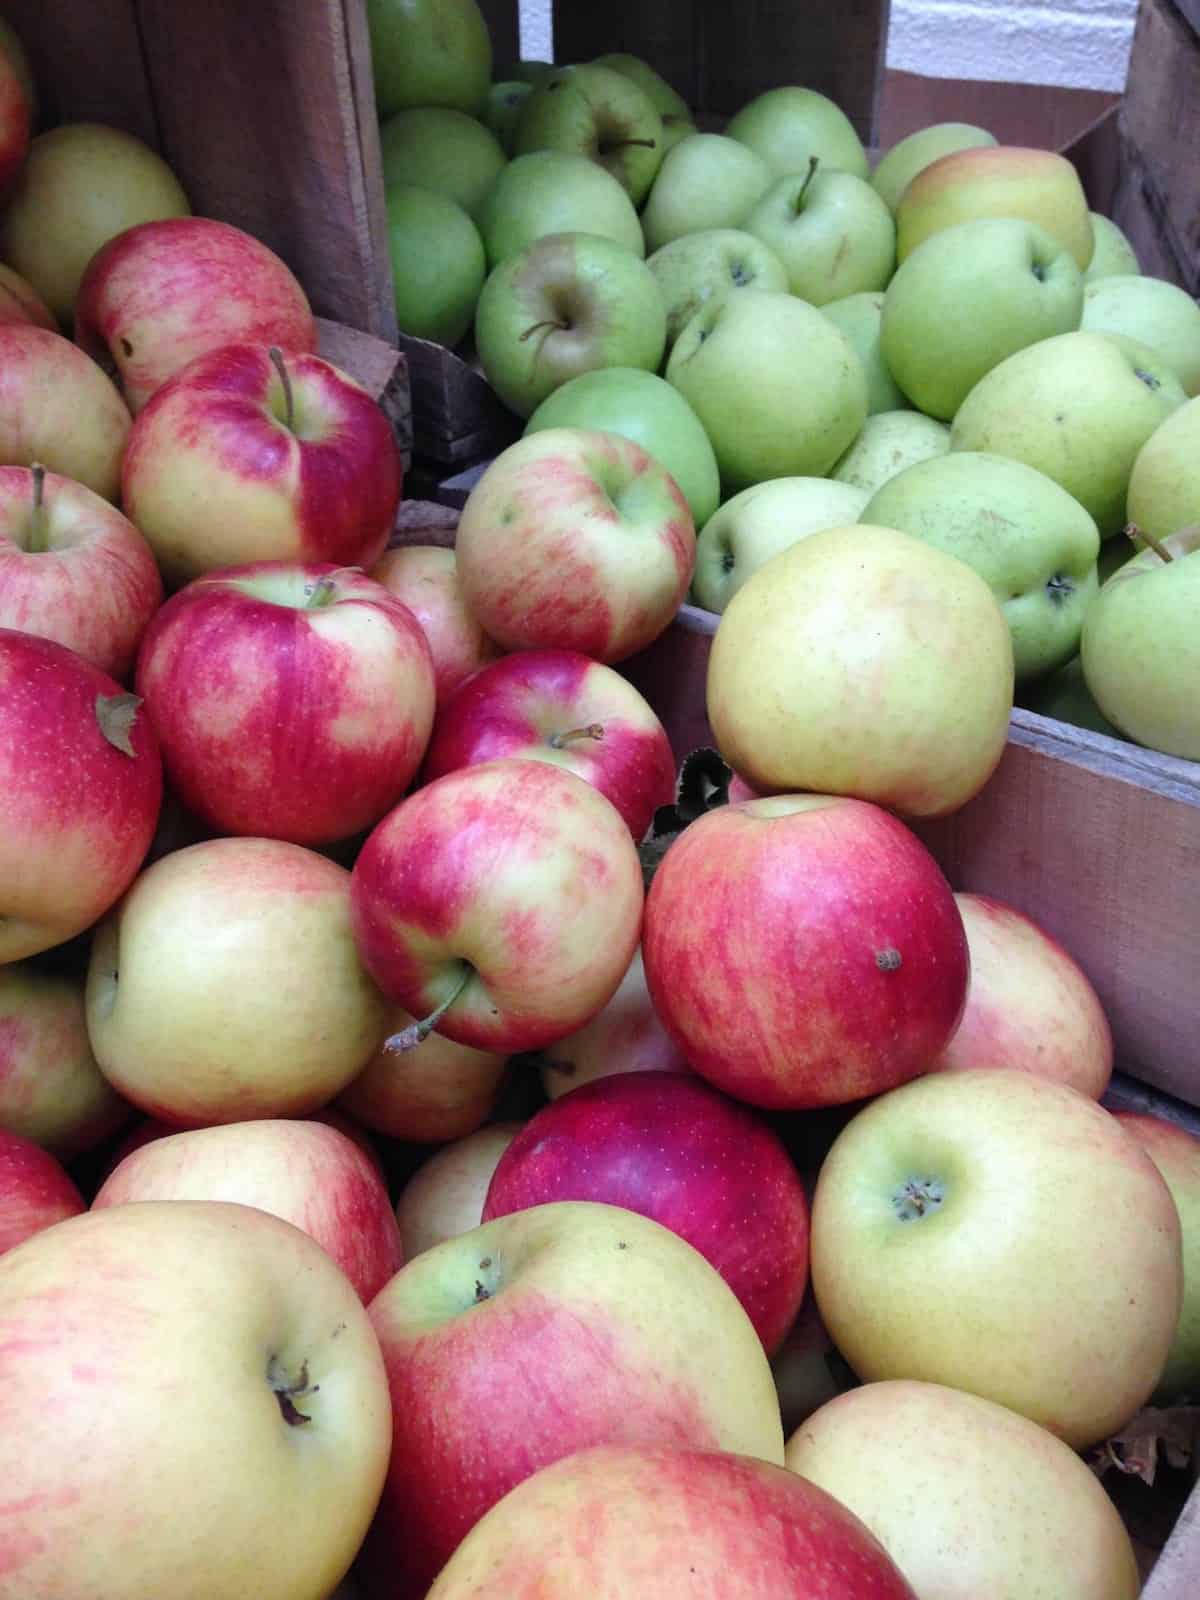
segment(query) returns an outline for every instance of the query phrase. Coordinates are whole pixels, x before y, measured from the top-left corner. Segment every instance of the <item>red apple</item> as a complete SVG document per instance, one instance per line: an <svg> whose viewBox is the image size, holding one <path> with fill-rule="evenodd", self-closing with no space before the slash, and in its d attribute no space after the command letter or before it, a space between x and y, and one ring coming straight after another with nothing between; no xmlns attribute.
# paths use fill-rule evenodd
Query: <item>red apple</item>
<svg viewBox="0 0 1200 1600"><path fill-rule="evenodd" d="M31 108L30 98L18 67L6 50L0 50L0 197L4 196L19 173L28 152L31 130Z"/></svg>
<svg viewBox="0 0 1200 1600"><path fill-rule="evenodd" d="M212 569L264 560L317 561L369 567L385 548L400 499L402 472L397 442L378 404L363 387L338 368L311 353L284 354L261 344L229 344L197 357L160 388L136 418L121 469L123 506L153 546L167 582L174 587Z"/></svg>
<svg viewBox="0 0 1200 1600"><path fill-rule="evenodd" d="M385 994L418 1017L437 1016L436 1030L453 1041L504 1054L537 1049L581 1026L613 996L637 945L643 901L642 870L629 830L612 804L582 779L549 763L507 758L461 769L419 789L384 819L367 840L353 868L352 905L355 934L365 965Z"/></svg>
<svg viewBox="0 0 1200 1600"><path fill-rule="evenodd" d="M83 349L116 371L130 409L136 413L162 384L198 356L228 344L247 342L278 346L286 352L314 351L317 331L308 300L292 272L276 254L244 230L204 217L176 217L136 224L97 250L83 276L75 303L75 336Z"/></svg>
<svg viewBox="0 0 1200 1600"><path fill-rule="evenodd" d="M1108 1087L1113 1067L1113 1039L1103 1008L1088 978L1062 946L1016 908L984 895L961 893L955 896L967 935L971 968L966 1006L958 1028L929 1070L958 1070L975 1067L1010 1067L1057 1079L1098 1100Z"/></svg>
<svg viewBox="0 0 1200 1600"><path fill-rule="evenodd" d="M130 415L119 393L100 367L75 345L58 334L27 323L0 323L0 464L41 466L82 483L108 500L118 499L121 457L131 425Z"/></svg>
<svg viewBox="0 0 1200 1600"><path fill-rule="evenodd" d="M339 1105L364 1126L389 1137L416 1143L433 1143L459 1139L477 1129L490 1115L504 1080L508 1057L459 1044L432 1032L411 1050L390 1049L386 1041L339 1097ZM387 1038L402 1032L417 1020L399 1007L393 1009Z"/></svg>
<svg viewBox="0 0 1200 1600"><path fill-rule="evenodd" d="M523 1123L510 1121L490 1124L448 1144L428 1158L409 1179L402 1190L396 1209L407 1261L436 1245L479 1227L484 1200L496 1164Z"/></svg>
<svg viewBox="0 0 1200 1600"><path fill-rule="evenodd" d="M284 839L310 845L348 838L377 822L406 789L425 751L434 712L434 678L428 645L412 614L360 571L314 563L265 562L217 571L185 587L163 606L144 637L136 681L160 740L172 790L190 811L220 833Z"/></svg>
<svg viewBox="0 0 1200 1600"><path fill-rule="evenodd" d="M57 640L115 678L127 677L143 633L162 600L162 583L152 552L136 527L111 504L80 484L40 468L0 467L0 625Z"/></svg>
<svg viewBox="0 0 1200 1600"><path fill-rule="evenodd" d="M787 795L725 805L698 818L671 844L657 871L647 901L642 949L654 1006L695 1070L729 1093L759 1106L787 1109L839 1104L879 1093L923 1073L950 1038L962 1013L968 981L968 945L954 897L932 856L900 821L871 803L838 797Z"/></svg>
<svg viewBox="0 0 1200 1600"><path fill-rule="evenodd" d="M34 1234L86 1209L82 1196L57 1159L35 1143L0 1127L0 1256Z"/></svg>
<svg viewBox="0 0 1200 1600"><path fill-rule="evenodd" d="M101 1170L99 1177L101 1184L130 1156L152 1142L175 1135L181 1130L176 1126L148 1115L139 1119L120 1142ZM324 1106L303 1117L283 1120L319 1123L331 1128L352 1141L380 1177L386 1177L380 1156L368 1133L349 1117L341 1115L331 1106Z"/></svg>
<svg viewBox="0 0 1200 1600"><path fill-rule="evenodd" d="M769 1355L776 1350L797 1314L808 1280L808 1207L801 1181L780 1140L754 1112L727 1099L692 1074L627 1072L584 1085L535 1114L504 1152L491 1181L481 1217L483 1221L558 1200L591 1200L621 1206L652 1218L689 1241L718 1271L742 1302Z"/></svg>
<svg viewBox="0 0 1200 1600"><path fill-rule="evenodd" d="M500 654L499 648L484 632L467 607L458 581L455 551L434 545L414 545L387 550L371 570L370 575L413 612L425 633L433 656L439 708L467 677Z"/></svg>
<svg viewBox="0 0 1200 1600"><path fill-rule="evenodd" d="M578 774L608 798L624 818L636 842L645 836L656 809L675 799L675 762L668 736L657 716L637 689L613 669L583 655L563 650L529 650L507 655L477 671L439 711L423 768L427 782L470 764L510 756L550 762Z"/></svg>
<svg viewBox="0 0 1200 1600"><path fill-rule="evenodd" d="M58 332L58 324L46 305L31 284L11 267L0 263L0 323L32 324L54 332Z"/></svg>
<svg viewBox="0 0 1200 1600"><path fill-rule="evenodd" d="M400 1234L387 1189L376 1166L349 1137L316 1120L265 1119L177 1133L151 1140L121 1161L94 1196L93 1210L140 1200L223 1200L256 1206L295 1225L319 1243L345 1273L365 1303L372 1299L403 1263Z"/></svg>
<svg viewBox="0 0 1200 1600"><path fill-rule="evenodd" d="M649 644L668 626L686 595L695 562L695 529L687 502L671 475L639 445L615 433L558 427L528 435L501 453L481 477L464 506L456 538L458 572L467 604L485 631L507 649L547 648L577 651L607 663L621 661Z"/></svg>
<svg viewBox="0 0 1200 1600"><path fill-rule="evenodd" d="M125 693L120 684L59 643L9 629L0 629L0 963L12 961L66 941L98 920L125 890L139 869L154 834L162 792L161 762L154 734L136 698Z"/></svg>

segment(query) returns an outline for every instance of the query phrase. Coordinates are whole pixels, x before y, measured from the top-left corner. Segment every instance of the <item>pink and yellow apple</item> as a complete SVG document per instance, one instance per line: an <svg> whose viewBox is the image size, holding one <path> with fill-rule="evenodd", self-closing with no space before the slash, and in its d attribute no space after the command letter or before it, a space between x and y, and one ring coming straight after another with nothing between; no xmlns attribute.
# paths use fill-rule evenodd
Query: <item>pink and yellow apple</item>
<svg viewBox="0 0 1200 1600"><path fill-rule="evenodd" d="M57 332L58 328L54 317L31 284L11 267L0 263L0 322L30 324Z"/></svg>
<svg viewBox="0 0 1200 1600"><path fill-rule="evenodd" d="M100 367L69 340L34 324L12 322L0 324L0 464L32 467L35 463L77 481L112 502L119 498L121 458L131 426L130 415L119 393Z"/></svg>
<svg viewBox="0 0 1200 1600"><path fill-rule="evenodd" d="M523 1124L512 1121L487 1124L463 1138L453 1141L429 1157L404 1185L396 1209L406 1260L480 1226L485 1195L499 1158Z"/></svg>
<svg viewBox="0 0 1200 1600"><path fill-rule="evenodd" d="M435 674L436 700L439 709L463 681L500 654L499 647L489 639L466 605L457 573L457 560L454 550L430 544L388 549L370 570L370 576L412 612L425 634L431 650Z"/></svg>
<svg viewBox="0 0 1200 1600"><path fill-rule="evenodd" d="M77 1187L56 1158L37 1144L0 1126L0 1257L35 1234L85 1210L85 1203Z"/></svg>
<svg viewBox="0 0 1200 1600"><path fill-rule="evenodd" d="M412 1050L390 1048L386 1040L338 1098L338 1105L367 1128L389 1137L416 1143L435 1143L460 1139L476 1130L490 1114L503 1084L508 1057L456 1043L432 1031ZM404 1031L418 1020L396 1006L387 1025L387 1039Z"/></svg>
<svg viewBox="0 0 1200 1600"><path fill-rule="evenodd" d="M543 1051L540 1072L546 1096L553 1100L583 1084L618 1073L653 1071L678 1072L690 1070L686 1058L659 1020L647 987L640 944L617 990L608 1004L580 1029L555 1041Z"/></svg>

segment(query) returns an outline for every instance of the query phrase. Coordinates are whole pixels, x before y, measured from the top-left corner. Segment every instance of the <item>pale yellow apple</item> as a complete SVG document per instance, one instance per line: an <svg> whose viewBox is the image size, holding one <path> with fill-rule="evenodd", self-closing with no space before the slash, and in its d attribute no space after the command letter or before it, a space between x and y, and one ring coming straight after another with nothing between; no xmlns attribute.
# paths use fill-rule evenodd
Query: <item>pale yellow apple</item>
<svg viewBox="0 0 1200 1600"><path fill-rule="evenodd" d="M1086 283L1106 277L1140 272L1140 267L1135 250L1125 234L1116 223L1102 214L1092 211L1091 216L1094 240L1094 252L1084 275Z"/></svg>
<svg viewBox="0 0 1200 1600"><path fill-rule="evenodd" d="M1127 519L1155 538L1162 539L1188 525L1200 521L1200 396L1189 401L1163 420L1138 451L1129 479L1126 504Z"/></svg>
<svg viewBox="0 0 1200 1600"><path fill-rule="evenodd" d="M1123 334L1155 350L1169 365L1190 397L1200 393L1200 304L1182 288L1164 280L1138 274L1112 275L1087 285L1084 294L1081 327L1086 330Z"/></svg>
<svg viewBox="0 0 1200 1600"><path fill-rule="evenodd" d="M590 1081L620 1073L647 1071L689 1071L687 1060L667 1033L655 1011L647 987L640 945L616 993L606 1006L580 1030L555 1042L542 1052L541 1080L547 1096L552 1100Z"/></svg>
<svg viewBox="0 0 1200 1600"><path fill-rule="evenodd" d="M949 452L951 433L947 424L913 410L899 409L879 412L868 416L857 438L830 471L830 477L872 496L886 483L910 466Z"/></svg>
<svg viewBox="0 0 1200 1600"><path fill-rule="evenodd" d="M399 1006L391 1011L386 1026L386 1036L368 1062L338 1097L339 1106L368 1128L383 1135L418 1143L433 1143L462 1138L477 1129L490 1114L502 1084L507 1058L459 1044L432 1031L413 1049L401 1051L387 1042L417 1020Z"/></svg>
<svg viewBox="0 0 1200 1600"><path fill-rule="evenodd" d="M480 1226L484 1201L497 1163L523 1124L512 1121L491 1124L451 1143L430 1157L408 1181L395 1208L407 1259Z"/></svg>

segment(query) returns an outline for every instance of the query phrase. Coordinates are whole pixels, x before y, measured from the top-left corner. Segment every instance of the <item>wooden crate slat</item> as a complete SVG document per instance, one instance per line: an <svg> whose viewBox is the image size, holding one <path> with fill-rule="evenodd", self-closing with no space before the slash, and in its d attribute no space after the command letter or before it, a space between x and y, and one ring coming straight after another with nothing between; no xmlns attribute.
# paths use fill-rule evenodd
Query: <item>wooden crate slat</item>
<svg viewBox="0 0 1200 1600"><path fill-rule="evenodd" d="M496 71L516 61L519 56L519 0L479 0L480 10L487 24L493 47L493 79L498 82Z"/></svg>
<svg viewBox="0 0 1200 1600"><path fill-rule="evenodd" d="M84 3L51 5L45 0L5 0L3 12L27 49L38 86L43 126L65 121L99 121L116 126L158 147L158 132L155 111L146 76L135 0L88 0Z"/></svg>
<svg viewBox="0 0 1200 1600"><path fill-rule="evenodd" d="M1159 1556L1142 1591L1142 1600L1195 1600L1200 1587L1200 1481L1198 1481L1177 1521L1169 1539Z"/></svg>

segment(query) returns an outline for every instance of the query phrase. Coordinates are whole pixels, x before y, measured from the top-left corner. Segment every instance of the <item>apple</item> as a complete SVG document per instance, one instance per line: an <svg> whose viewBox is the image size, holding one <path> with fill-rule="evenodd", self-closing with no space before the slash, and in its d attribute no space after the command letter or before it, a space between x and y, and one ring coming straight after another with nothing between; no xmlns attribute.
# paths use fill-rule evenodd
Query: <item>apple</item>
<svg viewBox="0 0 1200 1600"><path fill-rule="evenodd" d="M1123 275L1140 272L1140 267L1136 253L1130 241L1117 224L1101 213L1091 212L1094 242L1094 252L1084 275L1086 284L1113 275Z"/></svg>
<svg viewBox="0 0 1200 1600"><path fill-rule="evenodd" d="M1128 518L1144 534L1160 540L1192 523L1200 522L1200 396L1187 402L1163 420L1144 443L1135 458L1128 485L1126 505Z"/></svg>
<svg viewBox="0 0 1200 1600"><path fill-rule="evenodd" d="M1113 1041L1107 1018L1091 982L1066 950L1040 926L1013 906L986 895L962 892L954 896L966 931L970 960L970 977L965 1010L955 1034L929 1067L930 1071L954 1071L980 1067L1012 1068L1055 1079L1098 1101L1107 1090L1113 1070Z"/></svg>
<svg viewBox="0 0 1200 1600"><path fill-rule="evenodd" d="M542 149L558 149L585 156L599 164L620 182L636 207L644 200L662 161L663 120L649 97L629 76L597 63L556 68L539 81L522 104L514 135L514 150L519 155Z"/></svg>
<svg viewBox="0 0 1200 1600"><path fill-rule="evenodd" d="M867 415L867 379L851 342L812 306L788 294L750 289L705 305L682 330L671 351L665 374L687 399L711 438L725 490L733 492L774 477L825 475L857 435Z"/></svg>
<svg viewBox="0 0 1200 1600"><path fill-rule="evenodd" d="M190 215L190 206L182 185L162 157L141 140L121 129L96 122L73 122L48 129L32 141L26 163L0 219L0 255L31 282L60 323L69 330L80 283L91 257L116 235L139 223Z"/></svg>
<svg viewBox="0 0 1200 1600"><path fill-rule="evenodd" d="M157 741L138 701L111 678L60 643L0 627L0 965L63 943L99 920L133 880L153 838L163 789Z"/></svg>
<svg viewBox="0 0 1200 1600"><path fill-rule="evenodd" d="M622 1208L590 1202L557 1202L504 1216L414 1257L368 1308L387 1367L393 1413L393 1447L386 1485L357 1570L368 1596L420 1597L474 1524L512 1488L543 1466L596 1444L667 1444L734 1451L781 1463L782 1432L769 1365L749 1319L731 1290L698 1252L662 1225ZM499 1384L506 1403L493 1403Z"/></svg>
<svg viewBox="0 0 1200 1600"><path fill-rule="evenodd" d="M218 570L180 590L158 613L145 636L138 661L137 686L158 737L171 790L199 820L218 833L248 835L314 845L350 838L378 822L406 790L424 755L433 723L435 692L432 658L424 634L409 610L359 570L314 563L264 562Z"/></svg>
<svg viewBox="0 0 1200 1600"><path fill-rule="evenodd" d="M975 385L961 405L952 425L951 449L998 454L1021 461L1055 480L1093 516L1103 539L1117 533L1124 522L1127 485L1137 453L1159 424L1187 399L1169 364L1148 348L1127 337L1082 330L1044 339L1002 360Z"/></svg>
<svg viewBox="0 0 1200 1600"><path fill-rule="evenodd" d="M482 121L500 144L507 159L514 155L515 133L522 105L532 89L532 83L518 80L501 80L490 84L487 104L482 115Z"/></svg>
<svg viewBox="0 0 1200 1600"><path fill-rule="evenodd" d="M7 50L0 49L0 198L6 198L22 169L29 151L33 108L23 75L14 59Z"/></svg>
<svg viewBox="0 0 1200 1600"><path fill-rule="evenodd" d="M1117 1509L1096 1476L1072 1449L1034 1422L978 1396L936 1383L895 1380L869 1383L830 1400L800 1427L787 1444L787 1466L855 1513L882 1544L916 1592L930 1600L970 1595L1053 1594L1057 1600L1135 1600L1142 1587L1133 1546Z"/></svg>
<svg viewBox="0 0 1200 1600"><path fill-rule="evenodd" d="M505 1080L507 1059L504 1055L477 1050L430 1032L413 1050L389 1049L386 1039L338 1098L338 1105L365 1127L388 1137L419 1144L458 1140L476 1131L491 1114ZM394 1007L386 1029L389 1040L418 1021L402 1008ZM468 1225L478 1224L478 1215Z"/></svg>
<svg viewBox="0 0 1200 1600"><path fill-rule="evenodd" d="M577 1031L553 1042L542 1054L540 1064L541 1082L551 1102L580 1086L621 1073L664 1072L678 1074L689 1070L688 1062L660 1021L649 995L640 945L613 997L603 1009Z"/></svg>
<svg viewBox="0 0 1200 1600"><path fill-rule="evenodd" d="M1077 655L1056 671L1025 687L1019 704L1040 715L1118 739L1123 737L1100 711L1084 679L1081 659ZM1110 541L1105 551L1110 550L1118 541Z"/></svg>
<svg viewBox="0 0 1200 1600"><path fill-rule="evenodd" d="M998 142L989 131L975 125L959 122L943 122L921 128L903 138L883 155L871 175L872 186L893 212L910 181L934 161L957 150L980 147L994 147Z"/></svg>
<svg viewBox="0 0 1200 1600"><path fill-rule="evenodd" d="M759 791L846 793L916 817L952 814L983 787L1005 749L1013 692L1013 657L1009 625L987 583L961 561L901 531L862 523L812 534L775 558L750 579L725 610L714 638L707 671L707 711L714 737L725 760Z"/></svg>
<svg viewBox="0 0 1200 1600"><path fill-rule="evenodd" d="M670 742L661 722L639 691L614 669L576 652L560 650L528 650L506 655L484 667L460 687L439 711L422 769L426 783L470 765L510 757L546 762L576 774L599 790L623 817L636 843L645 836L656 810L675 799L676 765Z"/></svg>
<svg viewBox="0 0 1200 1600"><path fill-rule="evenodd" d="M436 704L440 707L467 677L498 656L499 649L487 636L466 607L458 577L455 551L431 544L389 548L370 570L370 577L406 606L420 624L430 648L434 667Z"/></svg>
<svg viewBox="0 0 1200 1600"><path fill-rule="evenodd" d="M773 479L753 485L730 497L705 524L698 535L696 569L691 589L698 605L720 614L749 578L775 556L811 533L856 522L868 500L865 492L848 484L834 483L826 478L798 476Z"/></svg>
<svg viewBox="0 0 1200 1600"><path fill-rule="evenodd" d="M878 290L854 293L823 303L820 308L825 316L846 335L863 365L868 381L868 415L901 410L907 406L907 401L887 366L881 351L881 330L884 293Z"/></svg>
<svg viewBox="0 0 1200 1600"><path fill-rule="evenodd" d="M1138 274L1110 275L1085 286L1081 326L1087 330L1128 335L1152 349L1171 367L1188 396L1200 395L1200 305L1190 294L1171 282Z"/></svg>
<svg viewBox="0 0 1200 1600"><path fill-rule="evenodd" d="M625 52L610 52L594 58L593 64L620 73L638 86L659 113L664 125L664 132L672 132L685 124L694 132L692 113L684 97L641 57Z"/></svg>
<svg viewBox="0 0 1200 1600"><path fill-rule="evenodd" d="M896 204L897 252L900 264L924 240L956 223L987 217L1017 218L1038 224L1070 252L1082 272L1088 267L1095 246L1091 216L1077 170L1067 158L1052 151L1007 145L995 145L956 150L933 161L912 178Z"/></svg>
<svg viewBox="0 0 1200 1600"><path fill-rule="evenodd" d="M806 172L813 155L825 166L835 168L865 180L868 175L868 160L862 144L847 116L831 99L808 87L786 86L769 89L748 102L727 124L725 134L755 150L779 177Z"/></svg>
<svg viewBox="0 0 1200 1600"><path fill-rule="evenodd" d="M571 427L606 430L633 440L666 468L685 496L697 529L717 510L720 492L719 476L714 452L702 425L679 391L653 372L633 367L605 367L568 379L543 400L526 423L525 435L548 428Z"/></svg>
<svg viewBox="0 0 1200 1600"><path fill-rule="evenodd" d="M453 347L459 345L472 326L478 299L488 272L482 236L468 212L454 198L413 183L396 183L389 186L385 196L394 306L400 333Z"/></svg>
<svg viewBox="0 0 1200 1600"><path fill-rule="evenodd" d="M788 290L787 270L766 244L745 231L732 228L712 228L686 234L667 242L646 259L659 284L667 310L667 344L668 350L689 320L708 302L742 288L754 287L782 293Z"/></svg>
<svg viewBox="0 0 1200 1600"><path fill-rule="evenodd" d="M117 390L99 366L66 338L35 325L0 323L0 464L31 467L35 464L75 480L108 500L118 499L121 459L131 424L129 412Z"/></svg>
<svg viewBox="0 0 1200 1600"><path fill-rule="evenodd" d="M489 268L551 233L586 231L610 239L641 258L647 251L638 215L622 184L589 158L559 150L542 150L513 158L498 176L481 201L475 218L485 247Z"/></svg>
<svg viewBox="0 0 1200 1600"><path fill-rule="evenodd" d="M1183 1254L1183 1303L1170 1353L1157 1385L1154 1398L1167 1405L1185 1396L1193 1400L1200 1389L1200 1205L1200 1139L1183 1127L1154 1114L1117 1111L1114 1117L1150 1156L1170 1191L1180 1217Z"/></svg>
<svg viewBox="0 0 1200 1600"><path fill-rule="evenodd" d="M839 1357L820 1318L810 1286L797 1317L771 1362L786 1440L806 1418L842 1390Z"/></svg>
<svg viewBox="0 0 1200 1600"><path fill-rule="evenodd" d="M636 443L609 431L554 427L530 435L504 450L489 466L471 492L461 515L456 544L459 577L466 603L485 631L505 649L545 648L574 650L612 665L649 645L672 621L691 581L695 557L695 530L686 501L669 472Z"/></svg>
<svg viewBox="0 0 1200 1600"><path fill-rule="evenodd" d="M0 467L0 625L57 640L115 679L124 679L131 669L138 643L162 599L162 584L152 551L138 530L113 505L77 482L39 468Z"/></svg>
<svg viewBox="0 0 1200 1600"><path fill-rule="evenodd" d="M314 1239L339 1266L366 1305L403 1264L399 1230L386 1187L376 1164L345 1134L316 1120L264 1119L170 1134L156 1139L124 1157L104 1181L93 1200L92 1209L149 1201L229 1201L257 1207L294 1225Z"/></svg>
<svg viewBox="0 0 1200 1600"><path fill-rule="evenodd" d="M665 345L665 307L659 286L642 259L615 242L596 234L577 232L546 235L500 263L490 273L479 297L475 320L475 341L484 374L503 402L520 416L527 418L547 396L569 379L599 367L642 368L652 373L660 365Z"/></svg>
<svg viewBox="0 0 1200 1600"><path fill-rule="evenodd" d="M1098 590L1096 562L1101 540L1091 515L1052 479L1016 459L962 450L918 462L886 481L862 511L862 521L905 531L971 566L991 588L1011 630L1016 681L1021 682L1054 670L1077 653L1084 617Z"/></svg>
<svg viewBox="0 0 1200 1600"><path fill-rule="evenodd" d="M361 966L350 932L350 875L344 868L298 845L267 839L218 838L170 853L145 870L93 939L86 989L87 1026L98 1064L114 1087L143 1111L177 1128L306 1114L329 1102L356 1076L377 1048L387 1021L387 1007Z"/></svg>
<svg viewBox="0 0 1200 1600"><path fill-rule="evenodd" d="M815 157L806 173L786 176L774 182L744 221L745 230L766 242L786 268L790 292L816 306L857 293L884 289L895 267L895 227L888 208L864 179L836 169L819 169Z"/></svg>
<svg viewBox="0 0 1200 1600"><path fill-rule="evenodd" d="M989 217L964 222L939 230L910 253L889 283L882 312L881 350L889 372L909 399L925 414L950 421L978 380L1016 350L1079 328L1084 295L1082 274L1069 250L1037 224L1011 217Z"/></svg>
<svg viewBox="0 0 1200 1600"><path fill-rule="evenodd" d="M386 1379L367 1313L344 1274L306 1234L262 1210L230 1203L174 1201L116 1206L65 1220L0 1258L0 1335L5 1349L4 1428L0 1433L0 1466L6 1486L5 1581L12 1595L118 1593L126 1600L158 1600L169 1593L254 1594L257 1600L324 1600L349 1567L374 1510L386 1472L390 1435Z"/></svg>
<svg viewBox="0 0 1200 1600"><path fill-rule="evenodd" d="M494 133L474 117L449 107L427 106L405 109L385 121L379 129L384 185L389 190L397 184L416 184L445 196L471 214L506 163L508 157Z"/></svg>
<svg viewBox="0 0 1200 1600"><path fill-rule="evenodd" d="M905 826L878 806L839 797L795 794L728 804L702 815L671 844L654 877L646 903L642 950L650 994L661 1020L696 1072L727 1093L758 1107L794 1109L841 1104L891 1088L922 1072L950 1040L962 1014L968 983L968 943L953 895L933 858Z"/></svg>
<svg viewBox="0 0 1200 1600"><path fill-rule="evenodd" d="M492 72L492 46L487 24L476 0L365 0L377 110L381 119L407 108L448 107L476 116L485 104Z"/></svg>
<svg viewBox="0 0 1200 1600"><path fill-rule="evenodd" d="M772 183L772 170L766 162L740 142L719 134L704 132L686 135L664 157L641 215L647 250L656 252L678 238L696 233L739 228Z"/></svg>
<svg viewBox="0 0 1200 1600"><path fill-rule="evenodd" d="M38 1232L86 1210L86 1205L77 1187L55 1157L32 1141L0 1126L0 1257Z"/></svg>
<svg viewBox="0 0 1200 1600"><path fill-rule="evenodd" d="M812 1211L812 1281L820 1312L837 1346L861 1380L910 1379L950 1385L1007 1406L1079 1449L1096 1444L1125 1425L1150 1396L1162 1370L1178 1322L1182 1280L1179 1218L1167 1186L1144 1151L1097 1103L1066 1085L1022 1070L985 1068L927 1075L874 1100L840 1132L821 1166Z"/></svg>
<svg viewBox="0 0 1200 1600"><path fill-rule="evenodd" d="M283 354L276 346L228 345L197 358L160 389L136 418L121 467L124 509L150 542L168 584L175 587L227 565L266 561L330 562L368 566L384 552L401 495L402 467L394 434L373 396L344 372L313 354Z"/></svg>
<svg viewBox="0 0 1200 1600"><path fill-rule="evenodd" d="M768 1462L729 1452L644 1446L593 1448L546 1467L514 1489L473 1528L429 1591L429 1600L533 1600L537 1596L585 1594L592 1600L613 1600L651 1592L660 1600L719 1594L723 1600L915 1600L914 1594L884 1550L853 1514L817 1486Z"/></svg>
<svg viewBox="0 0 1200 1600"><path fill-rule="evenodd" d="M482 1212L483 1222L555 1201L595 1201L622 1207L663 1224L696 1248L733 1289L770 1356L776 1351L795 1318L807 1285L808 1205L801 1181L780 1139L759 1115L723 1096L690 1072L622 1072L580 1086L535 1114L503 1152L492 1178Z"/></svg>
<svg viewBox="0 0 1200 1600"><path fill-rule="evenodd" d="M57 322L32 285L12 268L0 263L0 323L27 323L57 332Z"/></svg>
<svg viewBox="0 0 1200 1600"><path fill-rule="evenodd" d="M429 1157L403 1187L396 1210L407 1262L430 1248L479 1227L486 1192L499 1157L522 1124L510 1121L490 1124L448 1144ZM433 1034L426 1043L438 1040Z"/></svg>
<svg viewBox="0 0 1200 1600"><path fill-rule="evenodd" d="M1200 700L1194 691L1200 666L1200 635L1195 627L1196 609L1200 596L1200 525L1190 525L1143 551L1119 568L1104 584L1085 617L1080 650L1084 679L1100 710L1127 738L1166 754L1200 761Z"/></svg>
<svg viewBox="0 0 1200 1600"><path fill-rule="evenodd" d="M317 331L307 296L286 264L270 249L237 227L205 217L180 217L135 224L101 247L88 263L75 300L75 338L85 351L115 371L131 411L136 414L156 390L196 357L232 343L276 345L289 355L313 352Z"/></svg>
<svg viewBox="0 0 1200 1600"><path fill-rule="evenodd" d="M947 425L916 411L900 409L878 412L868 416L854 442L830 469L829 478L854 488L869 499L887 482L908 467L945 454L950 450L951 432Z"/></svg>
<svg viewBox="0 0 1200 1600"><path fill-rule="evenodd" d="M462 768L418 789L374 829L355 862L351 894L354 935L367 968L386 995L454 1042L502 1054L538 1049L582 1025L613 997L637 943L643 899L641 866L628 827L613 805L585 780L545 761L502 759Z"/></svg>

